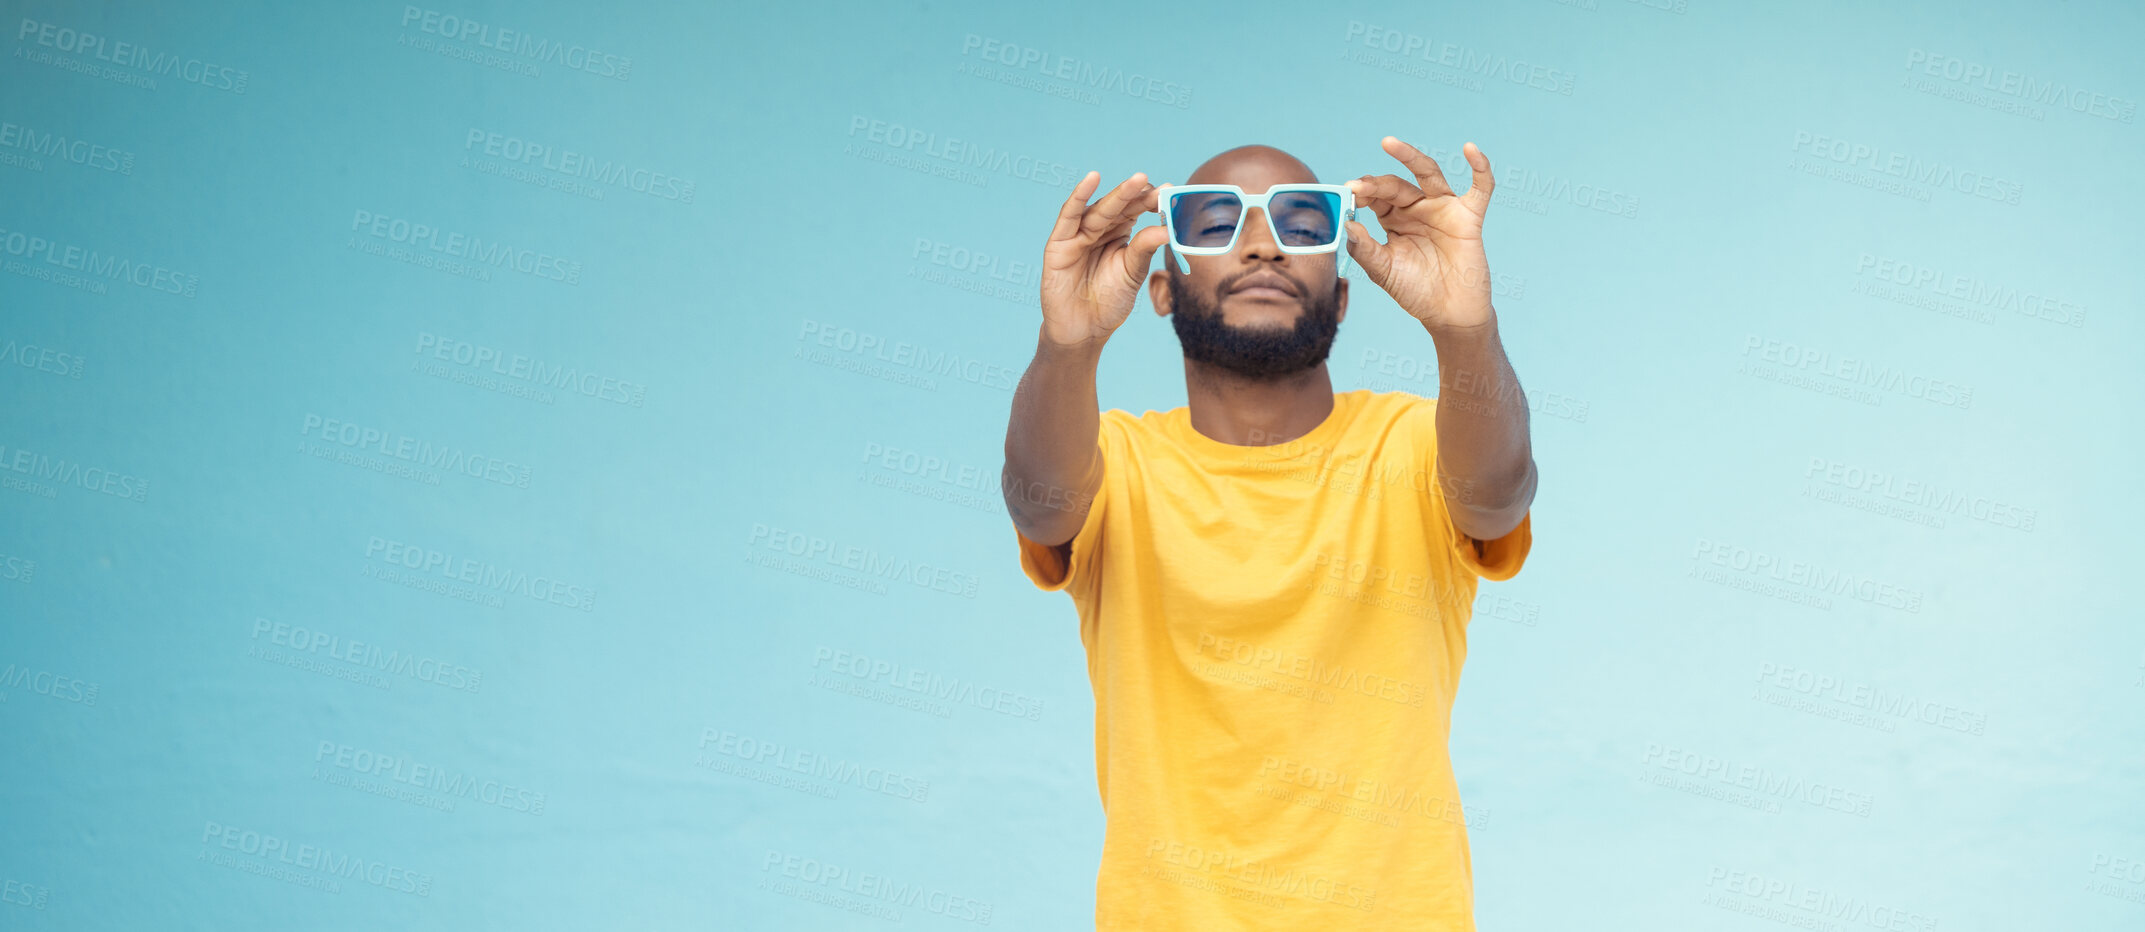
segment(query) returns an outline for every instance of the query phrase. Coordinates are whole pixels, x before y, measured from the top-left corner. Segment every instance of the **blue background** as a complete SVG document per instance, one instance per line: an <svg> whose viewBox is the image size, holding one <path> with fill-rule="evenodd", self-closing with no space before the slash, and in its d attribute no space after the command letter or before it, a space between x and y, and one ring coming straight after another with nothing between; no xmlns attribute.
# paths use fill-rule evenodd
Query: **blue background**
<svg viewBox="0 0 2145 932"><path fill-rule="evenodd" d="M1258 141L1294 152L1328 181L1397 170L1379 137L1417 141L1462 179L1461 143L1480 144L1501 178L1486 230L1505 342L1535 410L1534 552L1517 579L1483 585L1453 739L1483 928L1762 929L1813 920L1912 929L2139 929L2145 916L2145 630L2136 611L2140 244L2144 16L2131 4L1727 4L1715 0L1484 4L762 5L382 5L6 3L0 43L0 247L0 736L0 927L960 929L1089 927L1102 825L1093 772L1091 699L1072 604L1025 581L995 487L1012 387L1035 344L1035 265L1056 207L1084 171L1179 181L1215 151ZM1365 280L1330 361L1336 388L1437 392L1431 341ZM1143 299L1101 365L1101 403L1136 413L1185 403L1177 342ZM372 216L510 244L579 270L574 283L491 265L486 279L396 259ZM939 581L800 573L789 535L941 570ZM1853 573L1919 606L1821 592L1750 568L1760 558ZM740 759L762 745L903 776L899 793ZM463 458L478 475L338 443L329 419ZM68 246L183 277L183 293L65 270ZM613 181L508 160L510 139L630 168ZM380 865L352 875L280 862L266 838ZM2004 89L2004 73L2081 91L2086 113ZM600 53L571 63L519 54L499 29ZM1944 491L1958 508L1887 498L1869 473ZM927 892L910 904L853 892L864 873ZM902 690L911 673L1005 704ZM1843 918L1798 906L1805 893L1863 911ZM1797 792L1731 786L1747 766ZM1535 87L1468 67L1537 67Z"/></svg>

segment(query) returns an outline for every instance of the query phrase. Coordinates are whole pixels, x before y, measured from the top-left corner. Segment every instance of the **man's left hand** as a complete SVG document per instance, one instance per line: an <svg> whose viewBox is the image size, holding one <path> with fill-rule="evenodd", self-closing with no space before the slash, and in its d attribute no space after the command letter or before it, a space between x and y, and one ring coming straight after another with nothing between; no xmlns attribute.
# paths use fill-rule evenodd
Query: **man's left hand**
<svg viewBox="0 0 2145 932"><path fill-rule="evenodd" d="M1481 233L1494 182L1487 158L1471 141L1462 148L1472 170L1472 185L1465 195L1456 195L1435 159L1390 135L1382 140L1383 149L1413 172L1414 184L1394 174L1361 177L1348 183L1359 205L1371 207L1388 237L1383 245L1373 240L1364 224L1348 219L1348 252L1363 268L1368 277L1390 295L1402 308L1432 330L1471 329L1493 322L1489 273Z"/></svg>

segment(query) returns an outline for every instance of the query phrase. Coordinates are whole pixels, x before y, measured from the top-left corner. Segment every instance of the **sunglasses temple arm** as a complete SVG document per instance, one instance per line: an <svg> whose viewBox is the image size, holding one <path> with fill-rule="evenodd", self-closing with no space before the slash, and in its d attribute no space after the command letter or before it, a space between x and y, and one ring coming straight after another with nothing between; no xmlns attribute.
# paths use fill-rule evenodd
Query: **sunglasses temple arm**
<svg viewBox="0 0 2145 932"><path fill-rule="evenodd" d="M1181 274L1189 275L1190 271L1188 261L1174 245L1175 235L1172 229L1169 238L1165 243L1165 252L1175 260ZM1157 209L1162 226L1169 228L1171 223L1166 206L1166 198L1158 194L1157 203Z"/></svg>
<svg viewBox="0 0 2145 932"><path fill-rule="evenodd" d="M1341 242L1339 248L1341 254L1339 275L1346 277L1350 265L1351 255L1348 249L1348 232L1346 228L1346 223L1357 218L1358 207L1351 206L1341 224Z"/></svg>

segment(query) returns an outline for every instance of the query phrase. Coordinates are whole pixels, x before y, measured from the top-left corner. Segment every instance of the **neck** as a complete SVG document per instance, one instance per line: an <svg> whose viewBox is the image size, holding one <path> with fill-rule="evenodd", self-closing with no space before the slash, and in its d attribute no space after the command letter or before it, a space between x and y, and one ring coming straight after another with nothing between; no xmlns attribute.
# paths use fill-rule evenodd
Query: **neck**
<svg viewBox="0 0 2145 932"><path fill-rule="evenodd" d="M1216 441L1241 446L1267 446L1299 439L1316 428L1332 413L1335 401L1327 366L1322 362L1302 371L1276 379L1250 379L1224 369L1187 359L1185 363L1191 426L1201 434Z"/></svg>

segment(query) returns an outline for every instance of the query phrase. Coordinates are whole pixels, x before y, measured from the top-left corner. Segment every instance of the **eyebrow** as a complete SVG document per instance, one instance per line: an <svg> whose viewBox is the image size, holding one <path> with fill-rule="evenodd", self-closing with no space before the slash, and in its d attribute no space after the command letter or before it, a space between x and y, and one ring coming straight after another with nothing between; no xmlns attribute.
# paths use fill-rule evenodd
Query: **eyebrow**
<svg viewBox="0 0 2145 932"><path fill-rule="evenodd" d="M1334 208L1332 202L1326 197L1317 192L1292 191L1283 193L1270 201L1268 205L1288 209L1306 209L1315 210L1321 213L1330 214Z"/></svg>

